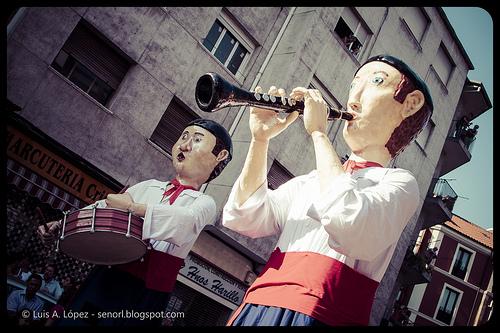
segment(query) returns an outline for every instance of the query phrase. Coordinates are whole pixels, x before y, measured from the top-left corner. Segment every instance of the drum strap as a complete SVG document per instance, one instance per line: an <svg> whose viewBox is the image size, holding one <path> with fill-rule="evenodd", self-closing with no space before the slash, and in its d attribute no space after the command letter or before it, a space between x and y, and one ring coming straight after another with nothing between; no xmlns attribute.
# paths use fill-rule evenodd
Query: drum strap
<svg viewBox="0 0 500 333"><path fill-rule="evenodd" d="M151 249L147 251L143 258L143 261L137 260L127 264L117 265L116 267L129 273L145 281L146 288L164 292L170 292L173 290L177 275L184 262L184 259L162 252Z"/></svg>

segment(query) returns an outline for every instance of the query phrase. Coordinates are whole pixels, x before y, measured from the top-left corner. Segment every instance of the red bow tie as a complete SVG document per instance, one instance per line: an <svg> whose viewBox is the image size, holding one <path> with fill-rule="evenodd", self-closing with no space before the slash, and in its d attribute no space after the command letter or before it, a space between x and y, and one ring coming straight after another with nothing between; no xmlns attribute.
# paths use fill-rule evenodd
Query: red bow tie
<svg viewBox="0 0 500 333"><path fill-rule="evenodd" d="M173 204L174 202L180 194L180 193L186 189L196 190L194 187L183 185L176 179L175 178L170 181L173 186L169 189L164 192L163 194L163 198L171 194L170 198L169 199L170 204Z"/></svg>
<svg viewBox="0 0 500 333"><path fill-rule="evenodd" d="M349 159L343 164L343 166L344 170L352 174L356 170L365 168L370 167L383 167L379 163L367 161L359 162Z"/></svg>

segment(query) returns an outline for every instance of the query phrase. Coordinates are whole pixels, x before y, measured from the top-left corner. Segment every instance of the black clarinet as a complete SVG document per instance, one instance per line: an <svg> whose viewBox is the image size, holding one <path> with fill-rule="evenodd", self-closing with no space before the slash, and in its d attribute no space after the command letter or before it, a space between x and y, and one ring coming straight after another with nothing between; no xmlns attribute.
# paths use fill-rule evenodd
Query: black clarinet
<svg viewBox="0 0 500 333"><path fill-rule="evenodd" d="M254 106L279 112L283 111L289 113L297 110L302 115L304 108L304 102L295 100L291 98L269 95L270 94L246 91L233 85L216 73L209 72L201 76L197 82L195 94L196 103L201 110L207 112L215 112L223 108L237 106ZM329 107L329 120L343 119L348 121L353 119L352 114Z"/></svg>

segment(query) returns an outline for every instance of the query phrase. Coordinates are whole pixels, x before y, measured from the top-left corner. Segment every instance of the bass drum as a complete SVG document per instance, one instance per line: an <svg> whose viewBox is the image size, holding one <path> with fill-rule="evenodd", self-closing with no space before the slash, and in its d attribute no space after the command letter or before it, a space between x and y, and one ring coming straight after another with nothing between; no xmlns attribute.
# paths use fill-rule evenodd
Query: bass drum
<svg viewBox="0 0 500 333"><path fill-rule="evenodd" d="M72 257L90 263L102 265L113 265L127 263L141 258L145 253L147 249L147 243L142 240L142 231L143 219L129 212L113 208L94 208L96 207L77 210L67 214L63 221L61 235L58 241L58 249Z"/></svg>

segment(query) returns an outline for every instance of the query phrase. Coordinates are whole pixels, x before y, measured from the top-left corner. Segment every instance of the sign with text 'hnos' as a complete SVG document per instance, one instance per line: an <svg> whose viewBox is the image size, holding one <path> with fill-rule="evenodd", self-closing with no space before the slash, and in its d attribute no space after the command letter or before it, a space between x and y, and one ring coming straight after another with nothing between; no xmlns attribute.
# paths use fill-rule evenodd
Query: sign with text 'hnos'
<svg viewBox="0 0 500 333"><path fill-rule="evenodd" d="M239 305L241 304L247 287L233 279L214 267L211 266L202 260L192 255L188 255L185 260L185 264L179 272L180 274L211 292L229 301L234 304Z"/></svg>

